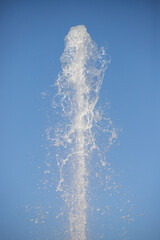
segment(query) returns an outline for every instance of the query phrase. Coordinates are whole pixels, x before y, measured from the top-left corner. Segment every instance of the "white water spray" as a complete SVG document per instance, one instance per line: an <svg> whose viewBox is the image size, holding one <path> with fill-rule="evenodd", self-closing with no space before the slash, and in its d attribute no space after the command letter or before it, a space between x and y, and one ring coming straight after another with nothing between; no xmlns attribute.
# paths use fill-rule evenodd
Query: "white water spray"
<svg viewBox="0 0 160 240"><path fill-rule="evenodd" d="M58 90L56 97L59 99L62 110L63 119L65 127L57 129L56 132L55 145L58 146L63 147L63 153L59 154L58 163L60 170L60 179L57 190L63 192L64 200L68 209L68 213L70 238L73 240L86 240L86 228L87 218L86 214L87 206L87 198L88 176L87 166L93 149L97 148L92 130L94 124L100 116L97 110L95 110L95 106L98 100L99 91L102 83L104 72L107 66L107 62L105 59L105 53L103 49L98 49L96 45L91 38L84 25L79 25L81 26L72 27L65 39L65 47L63 55L61 56L62 72L59 76L56 83Z"/></svg>
<svg viewBox="0 0 160 240"><path fill-rule="evenodd" d="M45 159L44 177L38 185L38 192L41 188L44 190L44 199L48 199L44 206L38 197L38 202L35 206L29 205L25 206L26 212L32 212L29 220L31 223L40 224L40 228L36 228L36 239L64 239L68 240L105 239L127 239L125 223L130 223L134 221L134 217L132 213L133 205L121 185L117 180L117 175L108 160L106 161L104 154L117 139L117 129L115 129L109 116L108 105L106 111L96 106L99 96L99 92L102 82L104 73L109 62L103 48L98 49L87 32L85 26L77 26L71 28L65 39L65 48L61 58L62 70L58 77L56 84L58 90L56 95L51 100L57 114L53 114L53 108L51 113L54 117L53 121L49 116L49 127L46 131L48 141L46 146L47 152L47 159ZM51 223L50 228L52 232L48 231L48 225L44 224L51 214ZM60 223L58 219L53 227L53 215L57 218L62 217ZM58 173L57 166L52 153L55 155L55 150L59 169ZM41 96L45 97L47 95L44 91ZM57 194L53 194L53 190L57 189ZM117 221L117 217L121 220L121 224ZM62 199L64 200L65 206L63 207ZM104 228L107 236L104 236ZM51 192L51 196L46 194ZM59 199L59 194L63 197Z"/></svg>

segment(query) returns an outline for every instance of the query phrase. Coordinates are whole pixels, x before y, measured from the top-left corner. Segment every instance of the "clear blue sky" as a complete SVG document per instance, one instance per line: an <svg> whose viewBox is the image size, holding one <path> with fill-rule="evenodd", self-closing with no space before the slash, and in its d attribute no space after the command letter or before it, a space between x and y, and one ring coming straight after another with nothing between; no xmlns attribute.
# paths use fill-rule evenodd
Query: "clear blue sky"
<svg viewBox="0 0 160 240"><path fill-rule="evenodd" d="M45 104L41 97L41 93L54 83L60 70L60 57L64 48L64 37L72 26L84 24L92 38L99 46L103 45L107 48L112 60L106 73L100 94L102 101L109 101L111 105L111 117L116 127L124 129L119 138L120 146L115 144L110 153L110 161L114 169L120 169L124 171L122 179L124 186L132 189L133 195L133 202L139 212L144 212L144 217L137 217L135 222L129 226L128 233L131 240L160 240L160 160L159 147L160 99L160 49L159 45L160 39L160 4L158 0L134 0L129 1L119 0L96 0L66 1L62 0L56 1L27 1L19 0L9 1L0 1L0 27L1 31L0 46L0 106L1 110L0 127L0 144L1 148L0 155L1 166L0 171L0 185L1 189L0 206L0 240L20 240L37 239L34 234L29 234L35 227L27 223L24 207L28 203L32 204L45 198L51 199L53 195L39 196L35 187L41 177L37 167L45 160L45 152L41 146L44 140L41 136L48 125L47 118L47 111L50 103ZM49 224L46 223L43 234L47 232L49 240L53 240L52 233L56 224L50 215ZM111 235L107 240L115 240ZM42 240L46 238L41 235Z"/></svg>

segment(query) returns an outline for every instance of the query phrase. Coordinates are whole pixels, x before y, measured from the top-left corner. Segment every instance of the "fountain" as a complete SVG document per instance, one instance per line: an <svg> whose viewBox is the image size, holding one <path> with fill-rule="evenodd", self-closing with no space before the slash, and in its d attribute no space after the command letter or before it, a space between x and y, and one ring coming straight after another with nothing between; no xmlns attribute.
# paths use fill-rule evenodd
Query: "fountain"
<svg viewBox="0 0 160 240"><path fill-rule="evenodd" d="M112 145L117 139L117 129L115 129L110 118L107 104L107 109L101 108L99 104L99 93L102 83L105 71L110 61L107 57L103 47L99 49L96 44L91 38L84 25L79 25L71 28L65 39L65 46L64 51L61 57L62 70L59 74L55 85L57 89L56 94L52 94L52 109L50 108L53 118L49 123L49 128L46 129L47 140L47 158L45 159L44 178L37 187L39 191L42 184L42 186L45 191L49 188L48 194L44 193L44 198L48 202L41 207L39 204L34 208L39 211L30 218L30 222L37 224L41 224L38 230L39 239L57 239L81 240L105 238L108 239L127 239L126 223L130 223L134 221L134 217L132 210L134 206L117 178L121 175L115 172L105 155ZM57 221L53 223L53 216L56 216ZM54 158L56 154L57 165ZM47 218L51 220L47 224ZM27 212L30 207L26 206ZM47 94L43 92L43 97Z"/></svg>
<svg viewBox="0 0 160 240"><path fill-rule="evenodd" d="M94 123L100 117L99 112L95 108L98 98L99 91L102 83L104 72L107 66L107 62L105 58L105 52L103 48L99 49L93 41L83 25L79 25L71 28L68 34L65 38L65 47L64 52L61 57L62 68L62 72L60 73L56 83L58 90L56 97L60 103L63 117L63 131L61 127L56 131L55 138L55 145L63 147L63 156L58 156L58 163L60 171L60 180L56 191L61 191L68 210L68 216L70 232L70 239L75 240L86 240L86 228L87 216L86 218L87 200L88 174L87 167L92 151L97 148L96 143L92 129Z"/></svg>

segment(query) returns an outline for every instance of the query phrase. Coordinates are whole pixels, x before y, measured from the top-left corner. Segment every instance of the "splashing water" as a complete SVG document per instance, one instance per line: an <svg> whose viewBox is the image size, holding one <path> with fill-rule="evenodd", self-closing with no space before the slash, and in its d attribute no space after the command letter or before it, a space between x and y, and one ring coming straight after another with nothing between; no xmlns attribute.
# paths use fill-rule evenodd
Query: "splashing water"
<svg viewBox="0 0 160 240"><path fill-rule="evenodd" d="M42 195L42 202L38 197L38 201L34 206L31 204L25 206L25 210L29 215L29 221L31 224L35 223L37 227L34 231L37 239L54 239L84 240L89 239L95 240L100 239L127 239L126 224L133 222L135 216L133 212L134 206L128 193L120 183L119 178L121 174L115 172L105 155L109 150L112 145L117 139L117 129L115 129L109 116L109 107L108 103L101 108L98 101L100 88L102 84L104 73L110 61L107 57L103 48L98 49L97 45L93 42L84 25L72 27L65 39L65 47L64 52L61 57L62 69L56 82L57 94L55 95L51 93L52 99L52 108L49 117L49 128L46 129L47 140L47 155L44 162L45 166L39 167L43 170L44 176L37 185L38 189ZM56 216L57 220L53 228L53 215ZM47 93L43 91L42 95L45 99ZM53 160L55 156L56 151L57 164ZM53 197L53 189L57 192ZM53 107L56 114L53 115ZM59 169L57 172L57 165ZM50 229L48 232L48 225Z"/></svg>
<svg viewBox="0 0 160 240"><path fill-rule="evenodd" d="M55 145L60 146L64 148L63 153L59 154L58 159L58 163L60 170L60 180L56 191L62 191L63 193L64 200L68 208L69 221L71 240L86 240L86 225L87 219L86 215L87 203L87 197L88 175L87 167L92 151L97 148L92 130L93 125L100 116L99 112L95 108L98 98L99 91L102 83L104 72L106 70L108 63L105 57L105 52L103 48L99 49L97 47L86 30L85 26L81 25L80 26L72 27L65 39L65 47L63 55L61 56L62 72L59 76L56 83L58 90L56 97L60 103L62 111L63 119L65 123L65 129L59 128L56 132Z"/></svg>

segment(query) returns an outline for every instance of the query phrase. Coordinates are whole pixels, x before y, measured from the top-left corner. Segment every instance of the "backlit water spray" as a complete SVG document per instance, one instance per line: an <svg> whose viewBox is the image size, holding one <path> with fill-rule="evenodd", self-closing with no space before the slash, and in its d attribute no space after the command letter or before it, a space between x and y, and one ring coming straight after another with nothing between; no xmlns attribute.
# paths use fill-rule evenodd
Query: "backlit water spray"
<svg viewBox="0 0 160 240"><path fill-rule="evenodd" d="M71 240L86 240L87 206L87 202L88 174L88 164L91 160L90 157L93 150L97 148L94 134L92 130L93 126L98 120L100 116L99 112L95 108L98 98L99 91L102 83L104 72L106 70L108 62L105 58L105 52L103 48L99 49L97 47L86 30L85 26L81 25L80 26L72 27L65 39L65 47L64 52L61 57L62 68L62 72L60 73L56 83L58 90L56 97L60 103L63 117L63 122L65 122L65 126L56 130L55 137L55 145L63 147L63 154L57 154L58 163L60 171L60 180L56 191L61 191L68 210L69 229Z"/></svg>

